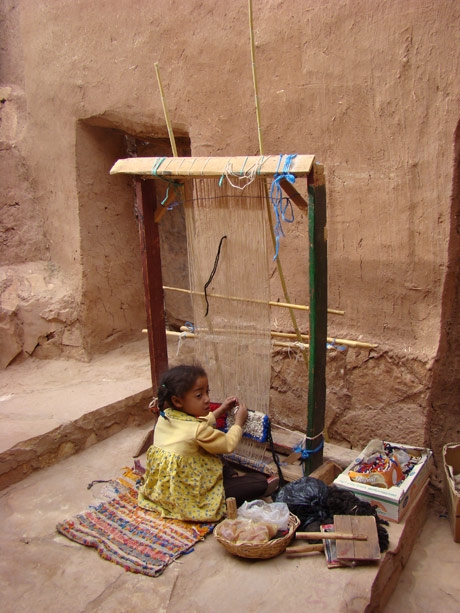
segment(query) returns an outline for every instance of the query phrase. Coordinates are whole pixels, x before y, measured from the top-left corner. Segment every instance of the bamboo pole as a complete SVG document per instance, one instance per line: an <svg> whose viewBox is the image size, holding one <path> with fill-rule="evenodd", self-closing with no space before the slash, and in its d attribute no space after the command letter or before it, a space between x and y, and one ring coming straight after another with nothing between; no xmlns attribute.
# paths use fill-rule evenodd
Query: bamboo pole
<svg viewBox="0 0 460 613"><path fill-rule="evenodd" d="M264 150L262 137L261 118L258 89L255 55L255 44L253 22L253 17L252 0L248 0L249 25L252 69L253 83L258 134L259 150L260 155L264 156ZM265 201L271 236L273 249L276 250L276 239L273 226L269 195L267 183L265 181ZM276 264L285 300L287 304L291 303L288 292L280 259L276 257ZM297 335L300 343L301 342L300 331L293 308L288 307L293 327ZM306 351L303 349L302 354L307 370L309 369L309 357Z"/></svg>
<svg viewBox="0 0 460 613"><path fill-rule="evenodd" d="M332 344L341 345L345 345L354 348L366 348L370 349L378 347L378 344L369 343L360 341L356 341L348 339L337 338L333 337L327 337L327 341ZM297 335L293 333L285 333L273 331L272 330L271 335L275 337L292 338L297 338ZM309 340L309 335L305 334L302 334L302 339Z"/></svg>
<svg viewBox="0 0 460 613"><path fill-rule="evenodd" d="M163 110L165 120L172 150L174 157L178 157L178 153L174 135L169 115L165 97L158 63L155 63L154 65L157 78ZM155 213L154 221L157 223L162 219L167 210L167 206L161 206Z"/></svg>
<svg viewBox="0 0 460 613"><path fill-rule="evenodd" d="M363 341L356 341L346 338L333 338L329 336L327 338L327 342L333 345L344 345L347 347L365 349L375 349L379 345L375 343L366 343ZM291 332L277 332L271 329L270 334L273 338L281 338L296 339L298 335ZM173 330L167 330L167 332L174 332L174 335L179 335L185 332L192 334L190 330L184 326L181 326L181 332L176 332ZM310 340L308 334L301 334L302 342ZM214 330L214 332L219 333L223 332L223 330ZM147 329L143 329L142 332L147 332ZM235 331L241 334L241 330ZM244 333L249 335L249 331Z"/></svg>
<svg viewBox="0 0 460 613"><path fill-rule="evenodd" d="M354 348L365 348L370 349L377 348L379 344L374 344L365 342L339 338L327 337L326 341L334 345L345 345ZM297 339L297 335L293 333L280 332L276 331L270 331L271 337L278 338ZM302 341L309 341L309 334L301 334ZM182 326L180 329L185 332L190 332L189 328ZM228 330L218 329L214 331L218 333L228 332ZM246 331L245 334L256 334L256 331ZM236 332L242 333L242 330Z"/></svg>
<svg viewBox="0 0 460 613"><path fill-rule="evenodd" d="M166 123L169 137L174 157L178 157L178 153L175 141L175 139L170 120L165 98L164 91L160 74L159 67L157 61L154 65L161 98L164 116Z"/></svg>
<svg viewBox="0 0 460 613"><path fill-rule="evenodd" d="M355 341L350 339L346 339L327 337L328 342L334 345L342 345L354 348L363 348L370 349L377 348L379 344L373 344L360 341ZM296 339L297 335L293 333L284 333L273 331L270 332L272 338L281 338ZM167 334L170 333L175 336L179 336L185 333L192 335L193 334L189 329L182 325L180 332L172 331L167 331ZM302 341L309 341L309 336L306 334L301 334ZM278 345L279 346L297 346L293 342L292 344ZM217 333L221 333L225 330L218 329L213 331ZM143 329L142 332L147 333L147 329ZM194 335L189 337L194 339Z"/></svg>
<svg viewBox="0 0 460 613"><path fill-rule="evenodd" d="M261 117L258 93L258 86L256 70L255 55L255 47L253 23L253 17L252 0L248 0L249 18L250 39L251 49L251 59L254 94L258 134L259 150L261 156L263 156L263 144L262 140Z"/></svg>
<svg viewBox="0 0 460 613"><path fill-rule="evenodd" d="M220 295L221 294L207 294L208 297L231 300L234 301L259 303L263 304L266 303L262 300L245 298L241 297ZM269 306L285 308L305 311L309 311L309 306L305 305L297 305L292 303L288 303L273 301L268 301ZM192 292L192 290L181 288L177 288L169 286L163 286L163 289L169 291L173 291L192 294L193 293L199 295L204 295L204 292ZM328 309L328 313L344 316L344 311L335 309Z"/></svg>
<svg viewBox="0 0 460 613"><path fill-rule="evenodd" d="M192 339L196 338L196 334L192 332L184 331L179 332L170 330L166 330L166 336L176 337L179 339L184 338L188 338ZM279 341L274 341L272 344L275 346L301 349L308 348L308 345L302 344L290 343Z"/></svg>

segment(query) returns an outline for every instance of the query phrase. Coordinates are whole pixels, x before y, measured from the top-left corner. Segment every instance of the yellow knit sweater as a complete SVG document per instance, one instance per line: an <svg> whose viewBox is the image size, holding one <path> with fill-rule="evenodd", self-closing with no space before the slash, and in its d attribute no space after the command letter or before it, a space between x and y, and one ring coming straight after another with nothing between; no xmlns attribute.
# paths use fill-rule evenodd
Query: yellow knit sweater
<svg viewBox="0 0 460 613"><path fill-rule="evenodd" d="M197 418L174 409L166 409L164 416L160 416L154 432L154 443L147 452L147 464L144 482L139 491L139 505L144 508L158 512L165 517L197 521L218 521L225 513L225 497L223 485L222 464L218 454L233 453L242 436L242 428L234 424L226 434L215 428L215 417L211 412L207 417Z"/></svg>

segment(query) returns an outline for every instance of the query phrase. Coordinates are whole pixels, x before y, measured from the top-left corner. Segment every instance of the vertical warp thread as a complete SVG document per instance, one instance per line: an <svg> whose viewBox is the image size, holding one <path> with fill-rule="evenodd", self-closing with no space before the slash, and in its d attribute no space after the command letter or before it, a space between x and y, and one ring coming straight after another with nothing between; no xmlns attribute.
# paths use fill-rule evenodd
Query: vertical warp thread
<svg viewBox="0 0 460 613"><path fill-rule="evenodd" d="M219 187L219 180L201 177L193 181L193 202L187 202L186 211L190 282L196 335L194 342L196 359L200 361L208 372L213 401L218 402L233 394L252 409L268 414L271 367L271 354L268 256L266 238L267 226L265 204L264 179L257 177L242 190L231 186L226 180ZM212 291L209 296L203 296L203 287L209 280L210 261L216 262L216 236L226 236L225 257L218 260L218 271L213 278ZM230 297L226 299L216 298L215 294ZM205 303L209 298L209 310ZM237 296L238 301L230 300Z"/></svg>

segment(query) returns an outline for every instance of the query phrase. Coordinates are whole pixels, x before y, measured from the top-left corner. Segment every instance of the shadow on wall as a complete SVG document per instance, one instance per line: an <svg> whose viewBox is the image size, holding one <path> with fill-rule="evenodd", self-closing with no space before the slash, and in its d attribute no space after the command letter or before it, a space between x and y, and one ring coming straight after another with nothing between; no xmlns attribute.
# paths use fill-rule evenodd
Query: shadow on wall
<svg viewBox="0 0 460 613"><path fill-rule="evenodd" d="M449 241L447 270L442 300L441 329L441 336L436 360L434 364L432 386L429 402L430 412L430 417L427 421L428 427L427 438L434 452L437 464L436 480L438 485L442 479L442 464L441 460L442 446L447 443L460 441L460 422L459 418L460 402L460 121L455 134L454 153L454 177L451 198L450 234Z"/></svg>
<svg viewBox="0 0 460 613"><path fill-rule="evenodd" d="M77 184L79 208L82 273L82 287L80 320L88 354L108 351L125 341L139 338L146 323L141 257L135 207L134 179L128 176L110 176L110 170L117 159L132 156L172 156L169 139L132 136L120 129L97 125L98 117L77 125ZM177 207L165 215L160 223L163 277L164 283L188 288L188 267L183 207ZM166 310L174 321L188 319L190 311L182 298L167 297ZM190 156L190 141L185 137L177 139L179 156ZM157 202L163 201L166 186L158 185Z"/></svg>

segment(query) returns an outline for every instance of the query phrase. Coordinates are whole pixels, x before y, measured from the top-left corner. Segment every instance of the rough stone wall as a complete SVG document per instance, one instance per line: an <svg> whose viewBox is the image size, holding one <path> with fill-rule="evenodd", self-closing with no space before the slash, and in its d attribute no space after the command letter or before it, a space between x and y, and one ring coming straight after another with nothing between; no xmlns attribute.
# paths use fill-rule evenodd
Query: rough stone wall
<svg viewBox="0 0 460 613"><path fill-rule="evenodd" d="M460 5L454 0L440 0L435 6L428 0L374 2L367 0L253 0L255 36L264 154L313 153L326 168L328 205L329 303L347 314L329 319L330 336L375 342L377 350L349 349L329 356L327 423L330 437L354 445L364 444L372 436L383 436L414 444L430 443L429 419L440 420L430 403L433 367L458 355L458 320L451 325L448 342L439 344L450 293L444 290L447 272L457 251L448 248L456 236L451 233L455 133L458 122ZM200 0L139 0L135 7L124 0L2 0L2 130L1 164L10 177L2 194L2 278L25 274L14 267L26 262L40 270L48 262L62 285L63 304L50 297L50 306L59 314L70 301L75 309L67 318L58 315L42 329L35 345L46 355L55 351L85 357L136 334L143 323L143 303L130 180L106 175L112 163L127 150L124 135L155 144L167 136L153 64L158 61L176 136L189 139L192 156L255 154L259 152L252 80L246 0L204 2ZM306 413L302 366L281 352L274 355L273 400L278 421L303 428ZM308 291L306 219L297 211L295 222L286 228L280 251L293 302L306 303ZM25 299L10 289L8 307L0 294L2 343L8 350L2 366L23 350L29 324L19 315ZM452 397L443 410L450 425L436 441L455 437L456 410ZM274 325L283 330L291 328L286 314L275 313ZM273 270L272 299L283 298ZM458 272L451 270L451 287L458 285ZM443 385L459 386L453 374ZM64 333L73 345L58 344ZM43 321L42 309L33 313Z"/></svg>

